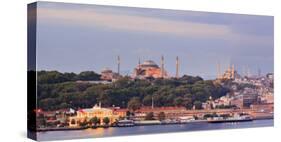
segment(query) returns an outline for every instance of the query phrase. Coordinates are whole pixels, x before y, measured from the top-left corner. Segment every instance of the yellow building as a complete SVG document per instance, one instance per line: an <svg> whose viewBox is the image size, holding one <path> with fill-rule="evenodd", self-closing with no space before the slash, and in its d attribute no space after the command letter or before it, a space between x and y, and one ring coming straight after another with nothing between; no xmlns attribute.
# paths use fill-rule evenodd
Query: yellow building
<svg viewBox="0 0 281 142"><path fill-rule="evenodd" d="M102 108L101 105L96 105L92 108L82 109L78 111L76 116L72 117L69 118L69 126L77 126L79 121L81 122L85 120L85 118L88 122L91 118L96 117L100 119L100 124L103 125L103 118L108 117L110 121L109 124L111 124L115 122L115 121L119 119L119 117L123 117L127 114L123 113L114 113L116 112L112 109L106 108ZM75 120L75 124L72 124L72 121Z"/></svg>

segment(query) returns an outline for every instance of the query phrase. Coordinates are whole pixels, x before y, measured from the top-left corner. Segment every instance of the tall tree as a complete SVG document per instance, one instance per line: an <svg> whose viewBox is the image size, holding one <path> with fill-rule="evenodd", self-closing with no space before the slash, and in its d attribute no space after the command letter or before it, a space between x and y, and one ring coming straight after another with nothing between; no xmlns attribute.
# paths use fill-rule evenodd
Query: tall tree
<svg viewBox="0 0 281 142"><path fill-rule="evenodd" d="M106 125L108 125L110 123L110 119L108 117L104 117L103 119L103 123Z"/></svg>
<svg viewBox="0 0 281 142"><path fill-rule="evenodd" d="M140 108L141 106L141 102L139 97L133 97L133 99L132 97L128 103L128 108L133 111L134 111Z"/></svg>

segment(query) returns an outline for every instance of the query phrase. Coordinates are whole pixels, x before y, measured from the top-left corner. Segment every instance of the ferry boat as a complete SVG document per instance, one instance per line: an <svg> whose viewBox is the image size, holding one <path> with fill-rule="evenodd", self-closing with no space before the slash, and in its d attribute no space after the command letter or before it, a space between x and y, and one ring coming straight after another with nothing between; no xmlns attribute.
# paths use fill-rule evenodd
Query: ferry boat
<svg viewBox="0 0 281 142"><path fill-rule="evenodd" d="M161 123L161 121L159 120L144 120L142 121L135 121L135 125L139 126L146 125L160 125Z"/></svg>
<svg viewBox="0 0 281 142"><path fill-rule="evenodd" d="M162 125L163 124L180 124L180 121L175 119L168 119L160 121Z"/></svg>
<svg viewBox="0 0 281 142"><path fill-rule="evenodd" d="M120 120L117 122L117 126L120 127L130 127L135 126L135 124L133 120L123 119L125 120Z"/></svg>
<svg viewBox="0 0 281 142"><path fill-rule="evenodd" d="M237 116L225 118L221 117L215 117L211 119L206 120L209 122L207 123L217 123L232 122L241 122L248 121L252 121L253 119L251 116L247 115L243 115L241 116Z"/></svg>

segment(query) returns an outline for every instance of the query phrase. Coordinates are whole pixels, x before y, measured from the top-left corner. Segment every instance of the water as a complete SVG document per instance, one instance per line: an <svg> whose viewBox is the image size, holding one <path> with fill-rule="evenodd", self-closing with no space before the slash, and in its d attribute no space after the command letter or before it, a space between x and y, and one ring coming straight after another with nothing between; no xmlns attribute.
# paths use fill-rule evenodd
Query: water
<svg viewBox="0 0 281 142"><path fill-rule="evenodd" d="M77 139L86 138L97 138L101 137L118 136L132 135L141 134L165 133L170 132L181 132L188 131L209 130L228 129L243 128L266 127L275 125L274 124L273 119L269 119L271 120L258 120L245 122L225 123L192 123L188 124L166 125L154 125L146 126L124 127L112 127L104 129L104 128L91 129L67 131L56 131L42 132L38 132L38 140L42 141L51 140Z"/></svg>

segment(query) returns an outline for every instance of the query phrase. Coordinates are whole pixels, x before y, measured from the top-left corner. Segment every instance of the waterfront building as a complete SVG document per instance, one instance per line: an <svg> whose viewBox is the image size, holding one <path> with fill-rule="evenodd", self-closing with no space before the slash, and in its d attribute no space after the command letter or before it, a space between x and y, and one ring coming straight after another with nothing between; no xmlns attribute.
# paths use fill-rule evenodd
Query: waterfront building
<svg viewBox="0 0 281 142"><path fill-rule="evenodd" d="M103 118L108 117L110 121L109 124L111 124L117 121L120 117L125 117L127 112L110 108L102 108L100 104L98 105L96 105L92 108L81 109L77 111L77 115L69 118L69 126L77 126L79 121L80 122L81 122L85 120L89 121L91 118L96 117L100 119L100 122L103 126ZM74 120L75 122L75 124L72 124L71 121Z"/></svg>
<svg viewBox="0 0 281 142"><path fill-rule="evenodd" d="M267 103L274 103L274 97L273 93L269 92L267 94L263 96L264 101Z"/></svg>
<svg viewBox="0 0 281 142"><path fill-rule="evenodd" d="M229 106L231 103L232 98L231 97L230 98L228 94L227 96L223 96L215 100L210 102L212 107L215 108L219 107L220 106Z"/></svg>
<svg viewBox="0 0 281 142"><path fill-rule="evenodd" d="M258 98L257 94L244 94L243 97L243 107L250 107L250 105L255 104L258 102Z"/></svg>
<svg viewBox="0 0 281 142"><path fill-rule="evenodd" d="M36 112L36 122L38 127L55 126L57 126L59 124L63 125L66 124L67 120L67 118L74 115L74 113L73 109L69 108L71 109L61 109L54 111L44 111L41 109L37 109Z"/></svg>
<svg viewBox="0 0 281 142"><path fill-rule="evenodd" d="M242 109L243 107L243 96L241 95L237 95L239 96L235 96L230 102L230 105L235 105L237 107Z"/></svg>
<svg viewBox="0 0 281 142"><path fill-rule="evenodd" d="M273 112L274 108L274 103L266 103L262 104L253 104L249 107L253 110L259 112L264 112L268 113Z"/></svg>
<svg viewBox="0 0 281 142"><path fill-rule="evenodd" d="M273 80L274 78L274 74L272 73L268 73L266 76L267 78Z"/></svg>
<svg viewBox="0 0 281 142"><path fill-rule="evenodd" d="M129 110L130 109L124 108L122 109L118 107L113 107L108 109L114 110L113 111L113 113L114 115L118 115L120 117L118 118L125 117L126 117L127 113Z"/></svg>
<svg viewBox="0 0 281 142"><path fill-rule="evenodd" d="M239 108L248 108L253 104L257 104L259 102L258 97L258 95L254 93L243 93L239 95L234 97L230 102L231 105L234 105L238 107Z"/></svg>
<svg viewBox="0 0 281 142"><path fill-rule="evenodd" d="M135 118L140 120L144 119L147 114L151 112L154 114L155 119L157 119L159 114L159 113L163 112L164 113L166 118L168 119L171 118L175 118L183 116L185 116L186 110L186 108L184 107L153 107L155 108L149 107L141 107L141 108L135 111Z"/></svg>

